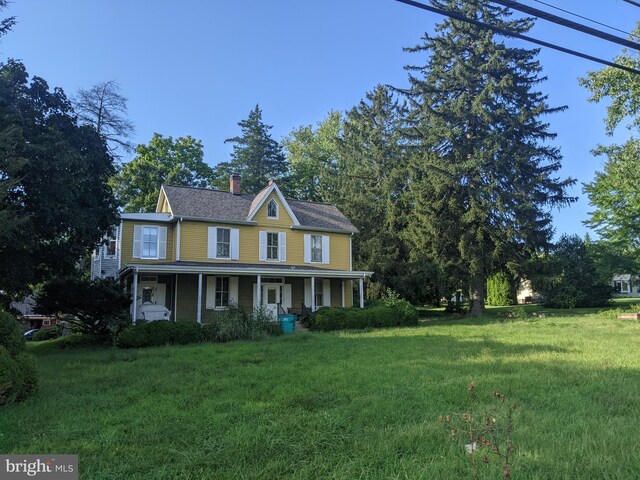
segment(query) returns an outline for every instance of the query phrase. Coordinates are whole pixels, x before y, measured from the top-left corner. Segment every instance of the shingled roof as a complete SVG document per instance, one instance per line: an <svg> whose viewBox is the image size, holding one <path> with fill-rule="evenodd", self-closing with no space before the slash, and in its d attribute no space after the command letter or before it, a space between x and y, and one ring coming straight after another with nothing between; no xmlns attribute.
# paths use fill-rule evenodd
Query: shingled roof
<svg viewBox="0 0 640 480"><path fill-rule="evenodd" d="M240 194L234 194L224 191L169 185L162 185L173 215L179 217L196 217L206 219L210 219L234 221L246 221L252 210L264 194L266 189L256 195ZM341 212L334 205L285 199L302 227L336 230L353 233L358 231Z"/></svg>

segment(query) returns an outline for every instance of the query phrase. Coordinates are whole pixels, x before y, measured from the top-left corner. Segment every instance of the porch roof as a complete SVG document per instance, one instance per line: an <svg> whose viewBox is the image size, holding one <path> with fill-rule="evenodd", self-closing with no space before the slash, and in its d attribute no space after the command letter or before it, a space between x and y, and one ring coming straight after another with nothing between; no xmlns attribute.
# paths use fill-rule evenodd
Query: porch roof
<svg viewBox="0 0 640 480"><path fill-rule="evenodd" d="M250 264L224 263L192 262L173 262L150 264L128 264L120 270L119 276L123 277L132 272L152 274L174 274L178 273L191 274L215 274L244 276L267 275L290 277L313 277L355 279L370 277L374 272L360 271L331 270L310 266L305 266Z"/></svg>

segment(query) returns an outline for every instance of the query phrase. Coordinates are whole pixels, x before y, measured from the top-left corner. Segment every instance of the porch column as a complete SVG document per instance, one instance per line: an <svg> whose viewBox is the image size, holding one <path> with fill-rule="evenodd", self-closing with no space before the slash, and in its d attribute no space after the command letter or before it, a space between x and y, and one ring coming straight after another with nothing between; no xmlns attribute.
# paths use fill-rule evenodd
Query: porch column
<svg viewBox="0 0 640 480"><path fill-rule="evenodd" d="M360 308L364 308L364 293L363 278L360 278L359 281L359 290L360 304Z"/></svg>
<svg viewBox="0 0 640 480"><path fill-rule="evenodd" d="M136 323L137 311L137 294L138 274L137 269L134 269L133 280L133 298L132 319L132 323L135 324Z"/></svg>
<svg viewBox="0 0 640 480"><path fill-rule="evenodd" d="M199 274L198 275L198 291L197 312L197 321L198 323L202 323L202 311L201 313L202 307L202 273L201 273Z"/></svg>
<svg viewBox="0 0 640 480"><path fill-rule="evenodd" d="M343 278L341 281L341 293L342 305L343 309L346 305L345 294L345 281Z"/></svg>
<svg viewBox="0 0 640 480"><path fill-rule="evenodd" d="M315 313L316 308L315 301L315 277L311 277L311 311Z"/></svg>
<svg viewBox="0 0 640 480"><path fill-rule="evenodd" d="M256 307L259 307L261 304L261 275L257 275L256 294Z"/></svg>
<svg viewBox="0 0 640 480"><path fill-rule="evenodd" d="M177 285L178 279L178 274L175 274L174 287L174 301L173 310L174 318L174 322L177 322L177 309L178 289Z"/></svg>

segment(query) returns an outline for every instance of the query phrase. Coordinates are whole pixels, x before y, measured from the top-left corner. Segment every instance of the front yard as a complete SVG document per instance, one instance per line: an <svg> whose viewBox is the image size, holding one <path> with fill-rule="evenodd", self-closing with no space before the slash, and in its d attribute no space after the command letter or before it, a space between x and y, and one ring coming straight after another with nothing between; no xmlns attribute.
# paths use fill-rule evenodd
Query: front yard
<svg viewBox="0 0 640 480"><path fill-rule="evenodd" d="M438 420L439 415L464 411L468 403L468 384L476 378L481 399L498 389L519 405L514 418L514 438L520 457L513 463L512 479L588 479L640 477L640 452L636 447L640 421L640 323L614 319L609 313L574 317L551 317L502 322L489 318L479 321L433 321L420 327L363 332L298 334L251 342L124 350L109 349L66 351L52 348L49 342L31 347L38 359L42 384L38 396L0 411L0 453L79 453L81 479L218 479L222 478L447 479L471 478L469 457ZM479 478L502 478L496 467L480 465Z"/></svg>

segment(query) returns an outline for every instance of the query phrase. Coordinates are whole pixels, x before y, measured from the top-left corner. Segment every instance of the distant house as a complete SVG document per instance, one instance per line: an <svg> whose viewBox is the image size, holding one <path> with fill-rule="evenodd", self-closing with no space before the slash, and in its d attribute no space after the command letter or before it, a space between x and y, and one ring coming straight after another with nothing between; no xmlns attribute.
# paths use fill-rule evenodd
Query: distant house
<svg viewBox="0 0 640 480"><path fill-rule="evenodd" d="M55 317L39 314L38 315L35 311L36 302L32 296L27 296L19 302L12 302L10 306L13 310L19 312L18 319L24 328L28 329L43 328L49 328L57 325L58 321Z"/></svg>
<svg viewBox="0 0 640 480"><path fill-rule="evenodd" d="M613 277L611 284L614 289L614 297L640 297L640 277L630 274L624 273L626 274L618 274Z"/></svg>
<svg viewBox="0 0 640 480"><path fill-rule="evenodd" d="M133 321L142 318L141 312L151 305L167 308L170 319L203 321L210 310L222 310L234 303L249 310L261 304L275 315L280 311L300 311L303 305L312 311L322 306L349 307L354 304L354 285L357 289L356 303L363 307L364 298L363 280L372 273L352 270L352 235L358 231L334 205L286 199L275 182L271 181L256 195L240 194L240 176L231 175L229 192L225 191L166 185L161 186L155 213L122 214L120 225L108 243L96 250L92 259L92 274L93 278L117 275L126 285L136 300L132 306Z"/></svg>

